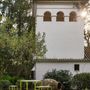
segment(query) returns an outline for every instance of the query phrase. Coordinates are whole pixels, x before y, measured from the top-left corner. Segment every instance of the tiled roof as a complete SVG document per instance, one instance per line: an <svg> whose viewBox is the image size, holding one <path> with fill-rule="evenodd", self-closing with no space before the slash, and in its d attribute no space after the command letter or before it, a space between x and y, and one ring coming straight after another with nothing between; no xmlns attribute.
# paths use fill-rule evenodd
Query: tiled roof
<svg viewBox="0 0 90 90"><path fill-rule="evenodd" d="M34 2L40 3L44 3L43 2L48 4L49 3L60 3L58 2L62 3L60 2L65 3L69 2L74 3L78 3L84 5L89 1L87 0L34 0Z"/></svg>
<svg viewBox="0 0 90 90"><path fill-rule="evenodd" d="M65 63L69 62L67 63L72 62L89 62L90 64L90 59L38 59L37 62L44 63L42 62L49 63L54 62L58 63L56 62L62 63L67 62Z"/></svg>
<svg viewBox="0 0 90 90"><path fill-rule="evenodd" d="M36 0L39 1L87 1L85 0Z"/></svg>
<svg viewBox="0 0 90 90"><path fill-rule="evenodd" d="M89 0L34 0L37 1L81 1L84 2Z"/></svg>

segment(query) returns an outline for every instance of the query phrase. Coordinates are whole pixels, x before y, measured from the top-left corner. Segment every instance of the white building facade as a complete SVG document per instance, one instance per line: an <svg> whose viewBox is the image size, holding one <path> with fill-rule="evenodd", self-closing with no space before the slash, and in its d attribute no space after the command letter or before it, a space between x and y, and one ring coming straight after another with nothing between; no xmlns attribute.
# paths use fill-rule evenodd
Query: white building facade
<svg viewBox="0 0 90 90"><path fill-rule="evenodd" d="M83 60L84 58L84 22L80 16L80 9L77 8L76 5L79 0L74 0L74 3L73 0L37 0L36 5L36 33L40 32L42 35L43 31L46 35L45 40L46 46L48 51L47 51L45 59L44 58L41 62L37 62L35 66L36 74L36 79L43 79L43 75L48 71L51 71L52 69L61 70L68 70L74 75L77 73L85 72L89 72L90 70L86 70L89 68L90 68L90 63L88 62L85 63ZM77 68L78 66L78 70L74 70L75 68L75 64ZM53 60L54 62L51 61ZM60 61L57 61L58 60ZM87 67L84 67L85 66Z"/></svg>
<svg viewBox="0 0 90 90"><path fill-rule="evenodd" d="M42 33L45 32L46 36L45 38L47 49L48 50L46 54L46 58L58 58L62 59L64 58L68 59L66 58L80 59L84 58L84 24L80 16L80 12L79 9L78 9L74 6L72 2L68 3L67 1L67 3L63 2L54 3L54 1L50 2L47 2L50 0L43 2L38 1L37 4L36 10L37 8L36 17L36 30L37 34L38 32ZM44 21L44 15L47 11L48 12L51 14L51 20L47 21L49 20ZM61 19L61 21L57 21L57 16L59 12L62 12L64 17L64 18L63 22ZM70 16L70 12L71 14L73 11L76 15L76 21L72 20L74 21L69 21ZM41 0L43 1L45 0Z"/></svg>
<svg viewBox="0 0 90 90"><path fill-rule="evenodd" d="M71 74L75 75L76 74L82 73L86 73L90 72L90 61L86 60L87 61L81 60L77 60L67 59L69 60L65 59L49 59L45 60L37 62L35 67L36 69L36 73L35 71L36 75L36 77L35 75L36 79L38 79L42 80L44 76L46 73L47 72L49 71L50 72L55 69L58 70L67 70L71 72Z"/></svg>

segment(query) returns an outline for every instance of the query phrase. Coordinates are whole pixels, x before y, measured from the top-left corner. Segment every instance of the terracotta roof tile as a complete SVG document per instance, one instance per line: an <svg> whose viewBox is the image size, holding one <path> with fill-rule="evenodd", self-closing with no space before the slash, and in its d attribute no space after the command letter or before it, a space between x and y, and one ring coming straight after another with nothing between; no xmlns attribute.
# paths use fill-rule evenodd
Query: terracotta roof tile
<svg viewBox="0 0 90 90"><path fill-rule="evenodd" d="M67 62L65 63L69 62L67 63L71 62L69 63L74 62L90 62L90 59L38 59L37 62L44 63L42 62L48 63L55 62L53 63L58 62L62 63Z"/></svg>
<svg viewBox="0 0 90 90"><path fill-rule="evenodd" d="M36 2L41 3L45 2L43 3L50 3L48 2L52 3L55 2L53 3L57 2L55 3L59 2L57 3L61 2L65 2L63 3L68 2L77 3L81 3L82 5L86 5L84 4L88 2L88 0L33 0Z"/></svg>
<svg viewBox="0 0 90 90"><path fill-rule="evenodd" d="M84 2L85 1L89 1L87 0L34 0L37 1L80 1Z"/></svg>

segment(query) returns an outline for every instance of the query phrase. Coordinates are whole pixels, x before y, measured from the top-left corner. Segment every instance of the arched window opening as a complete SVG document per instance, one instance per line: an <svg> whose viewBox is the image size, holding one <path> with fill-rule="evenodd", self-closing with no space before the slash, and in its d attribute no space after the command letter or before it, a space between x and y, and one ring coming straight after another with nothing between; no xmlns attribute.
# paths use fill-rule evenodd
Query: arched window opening
<svg viewBox="0 0 90 90"><path fill-rule="evenodd" d="M43 21L51 21L51 13L48 11L47 10L44 14Z"/></svg>
<svg viewBox="0 0 90 90"><path fill-rule="evenodd" d="M74 11L70 13L69 16L69 21L72 22L76 22L77 20L77 16L76 11L75 13Z"/></svg>
<svg viewBox="0 0 90 90"><path fill-rule="evenodd" d="M60 12L57 13L56 21L64 21L64 13L60 11Z"/></svg>

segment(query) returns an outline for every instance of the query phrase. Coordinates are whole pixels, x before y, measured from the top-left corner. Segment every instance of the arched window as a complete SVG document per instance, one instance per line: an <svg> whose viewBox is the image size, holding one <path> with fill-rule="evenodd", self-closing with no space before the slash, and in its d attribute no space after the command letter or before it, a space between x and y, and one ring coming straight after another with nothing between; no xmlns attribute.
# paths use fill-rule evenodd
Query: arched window
<svg viewBox="0 0 90 90"><path fill-rule="evenodd" d="M56 21L64 21L64 13L60 11L60 12L57 13Z"/></svg>
<svg viewBox="0 0 90 90"><path fill-rule="evenodd" d="M76 12L72 11L69 15L69 21L72 22L76 22L77 20L77 16Z"/></svg>
<svg viewBox="0 0 90 90"><path fill-rule="evenodd" d="M47 11L44 13L43 21L51 21L51 12Z"/></svg>

